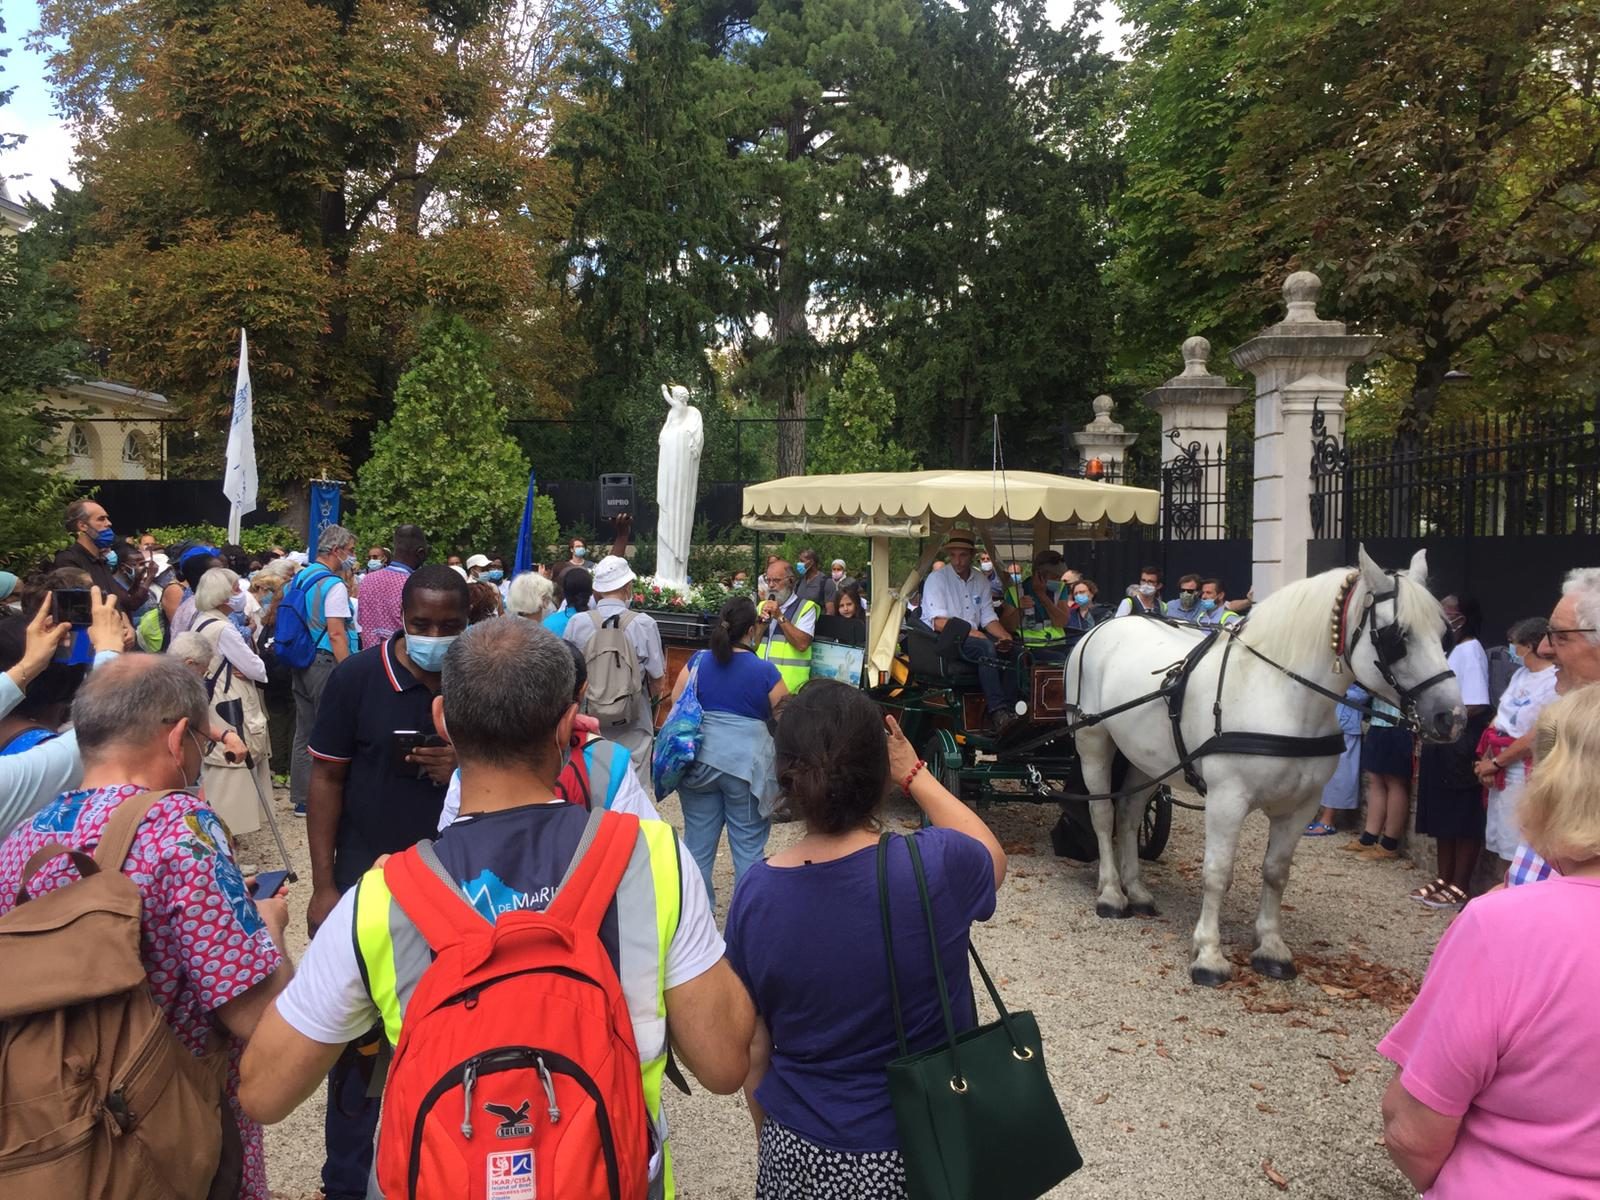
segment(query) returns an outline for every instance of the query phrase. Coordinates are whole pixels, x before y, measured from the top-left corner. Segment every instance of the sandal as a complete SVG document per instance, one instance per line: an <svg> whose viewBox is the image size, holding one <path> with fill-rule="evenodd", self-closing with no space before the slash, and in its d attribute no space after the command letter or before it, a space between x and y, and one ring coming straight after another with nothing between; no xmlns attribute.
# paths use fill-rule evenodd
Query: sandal
<svg viewBox="0 0 1600 1200"><path fill-rule="evenodd" d="M1321 837L1334 835L1337 831L1334 827L1328 824L1319 822L1312 822L1305 828L1305 836Z"/></svg>
<svg viewBox="0 0 1600 1200"><path fill-rule="evenodd" d="M1448 884L1443 889L1431 894L1421 902L1426 906L1433 909L1453 909L1458 911L1465 907L1469 898L1465 892L1454 884Z"/></svg>
<svg viewBox="0 0 1600 1200"><path fill-rule="evenodd" d="M1429 883L1413 890L1408 895L1408 899L1425 904L1434 893L1449 886L1443 878L1437 878Z"/></svg>

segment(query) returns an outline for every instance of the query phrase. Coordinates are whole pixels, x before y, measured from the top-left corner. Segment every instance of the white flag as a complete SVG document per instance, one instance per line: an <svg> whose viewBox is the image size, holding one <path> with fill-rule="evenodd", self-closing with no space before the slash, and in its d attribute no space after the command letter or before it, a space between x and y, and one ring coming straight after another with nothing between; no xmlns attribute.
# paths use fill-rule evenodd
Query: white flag
<svg viewBox="0 0 1600 1200"><path fill-rule="evenodd" d="M255 511L257 495L257 472L253 433L253 395L248 363L248 351L245 330L241 328L239 359L231 423L227 445L225 474L222 490L231 503L228 530L229 543L238 544L242 516Z"/></svg>

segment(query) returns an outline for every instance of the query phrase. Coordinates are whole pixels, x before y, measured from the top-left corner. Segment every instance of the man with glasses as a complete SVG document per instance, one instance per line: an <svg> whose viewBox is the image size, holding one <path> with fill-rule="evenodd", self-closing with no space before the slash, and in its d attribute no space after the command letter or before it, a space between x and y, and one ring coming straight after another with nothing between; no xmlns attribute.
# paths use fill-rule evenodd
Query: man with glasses
<svg viewBox="0 0 1600 1200"><path fill-rule="evenodd" d="M1161 599L1162 574L1158 566L1148 565L1141 568L1139 583L1128 588L1127 595L1116 610L1116 616L1141 615L1162 617L1170 615L1168 602Z"/></svg>
<svg viewBox="0 0 1600 1200"><path fill-rule="evenodd" d="M1557 674L1555 689L1559 696L1600 682L1600 567L1574 569L1568 573L1560 599L1552 611L1547 631L1536 647L1537 653L1554 661ZM1506 878L1508 884L1514 886L1546 879L1552 872L1552 867L1525 843L1518 846Z"/></svg>
<svg viewBox="0 0 1600 1200"><path fill-rule="evenodd" d="M1205 610L1200 603L1202 592L1202 581L1199 575L1191 573L1180 577L1177 600L1166 604L1165 614L1169 619L1191 623L1198 623Z"/></svg>

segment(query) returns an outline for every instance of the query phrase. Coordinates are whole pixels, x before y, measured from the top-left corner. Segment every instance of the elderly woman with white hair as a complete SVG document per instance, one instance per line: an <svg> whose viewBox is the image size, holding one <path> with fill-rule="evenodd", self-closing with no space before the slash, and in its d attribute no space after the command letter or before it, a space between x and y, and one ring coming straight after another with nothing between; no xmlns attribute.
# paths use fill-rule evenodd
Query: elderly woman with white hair
<svg viewBox="0 0 1600 1200"><path fill-rule="evenodd" d="M539 572L529 571L518 575L510 582L507 594L506 613L530 620L540 621L556 609L555 586L551 580Z"/></svg>
<svg viewBox="0 0 1600 1200"><path fill-rule="evenodd" d="M219 748L211 748L204 760L203 785L206 800L234 835L253 832L261 826L257 787L271 795L270 744L266 711L261 688L267 679L266 665L229 618L243 604L236 573L226 568L212 568L201 577L195 589L196 619L191 631L204 640L210 652L203 672L212 707L219 718L234 729L249 750L254 764L229 762Z"/></svg>

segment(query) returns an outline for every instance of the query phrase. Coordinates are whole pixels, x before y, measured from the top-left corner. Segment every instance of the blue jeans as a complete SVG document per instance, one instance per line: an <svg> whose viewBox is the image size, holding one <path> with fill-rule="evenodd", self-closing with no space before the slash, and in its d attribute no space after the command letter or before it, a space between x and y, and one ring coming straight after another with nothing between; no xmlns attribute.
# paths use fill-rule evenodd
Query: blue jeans
<svg viewBox="0 0 1600 1200"><path fill-rule="evenodd" d="M372 1171L375 1138L380 1110L380 1098L366 1096L367 1082L361 1071L346 1061L340 1061L329 1075L327 1109L325 1115L325 1160L322 1171L322 1189L327 1200L365 1200Z"/></svg>
<svg viewBox="0 0 1600 1200"><path fill-rule="evenodd" d="M762 858L770 830L770 818L761 816L758 801L747 781L698 762L689 768L677 789L684 820L684 841L701 872L713 909L716 901L712 870L722 829L726 824L736 883L748 869Z"/></svg>
<svg viewBox="0 0 1600 1200"><path fill-rule="evenodd" d="M959 652L964 661L976 664L982 689L984 693L987 713L992 714L1010 709L1016 698L1016 678L1014 670L1001 671L1001 657L992 639L986 633L978 636L967 636L960 639Z"/></svg>

